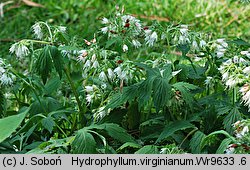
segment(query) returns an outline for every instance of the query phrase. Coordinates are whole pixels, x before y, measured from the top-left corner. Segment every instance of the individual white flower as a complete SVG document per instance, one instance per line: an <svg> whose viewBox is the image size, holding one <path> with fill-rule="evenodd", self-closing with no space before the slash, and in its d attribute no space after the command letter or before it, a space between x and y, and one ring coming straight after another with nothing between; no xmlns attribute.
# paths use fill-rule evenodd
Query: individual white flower
<svg viewBox="0 0 250 170"><path fill-rule="evenodd" d="M238 82L237 81L237 80L233 78L229 78L226 82L226 86L230 89L236 86Z"/></svg>
<svg viewBox="0 0 250 170"><path fill-rule="evenodd" d="M213 77L209 76L208 75L205 81L205 85L207 85L207 86L212 84Z"/></svg>
<svg viewBox="0 0 250 170"><path fill-rule="evenodd" d="M67 28L63 26L59 26L58 28L60 32L65 33Z"/></svg>
<svg viewBox="0 0 250 170"><path fill-rule="evenodd" d="M128 47L125 43L122 48L123 50L123 52L127 52L128 51Z"/></svg>
<svg viewBox="0 0 250 170"><path fill-rule="evenodd" d="M246 51L241 51L240 54L242 55L246 55L250 52Z"/></svg>
<svg viewBox="0 0 250 170"><path fill-rule="evenodd" d="M237 121L233 124L233 128L234 127L240 126L238 125L242 122L239 120Z"/></svg>
<svg viewBox="0 0 250 170"><path fill-rule="evenodd" d="M215 40L220 44L222 44L224 41L224 39L222 38Z"/></svg>
<svg viewBox="0 0 250 170"><path fill-rule="evenodd" d="M239 63L239 57L238 56L234 56L233 59L234 64L235 63Z"/></svg>
<svg viewBox="0 0 250 170"><path fill-rule="evenodd" d="M224 38L221 38L216 40L218 44L222 45L225 49L226 47L227 49L228 45L225 40Z"/></svg>
<svg viewBox="0 0 250 170"><path fill-rule="evenodd" d="M96 54L93 54L91 58L91 62L94 62L96 59Z"/></svg>
<svg viewBox="0 0 250 170"><path fill-rule="evenodd" d="M147 45L152 46L153 46L156 41L157 41L158 37L156 32L154 31L151 35L152 30L145 30L146 35L145 40Z"/></svg>
<svg viewBox="0 0 250 170"><path fill-rule="evenodd" d="M141 44L138 40L132 40L132 44L136 47L134 48L138 48L142 45Z"/></svg>
<svg viewBox="0 0 250 170"><path fill-rule="evenodd" d="M172 72L172 76L175 76L183 70L181 68L180 70L174 71Z"/></svg>
<svg viewBox="0 0 250 170"><path fill-rule="evenodd" d="M250 74L250 66L246 67L243 69L243 71L245 74Z"/></svg>
<svg viewBox="0 0 250 170"><path fill-rule="evenodd" d="M6 70L2 67L0 65L0 74L3 74Z"/></svg>
<svg viewBox="0 0 250 170"><path fill-rule="evenodd" d="M229 73L227 72L226 72L222 74L222 81L227 81L228 77L229 77Z"/></svg>
<svg viewBox="0 0 250 170"><path fill-rule="evenodd" d="M93 95L89 94L86 95L86 100L88 104L92 103L93 101Z"/></svg>
<svg viewBox="0 0 250 170"><path fill-rule="evenodd" d="M107 69L108 73L108 77L112 82L114 80L115 76L115 75L112 69L110 68Z"/></svg>
<svg viewBox="0 0 250 170"><path fill-rule="evenodd" d="M96 121L99 121L100 120L105 116L110 113L110 110L107 110L106 112L105 107L101 107L94 113L94 117Z"/></svg>
<svg viewBox="0 0 250 170"><path fill-rule="evenodd" d="M206 41L202 40L201 40L199 46L200 44L201 49L202 48L206 46Z"/></svg>
<svg viewBox="0 0 250 170"><path fill-rule="evenodd" d="M127 73L125 71L121 71L123 72L118 76L121 80L126 80L127 78Z"/></svg>
<svg viewBox="0 0 250 170"><path fill-rule="evenodd" d="M78 53L77 51L78 55L77 60L78 62L82 62L85 63L86 59L87 54L88 56L87 50L80 50Z"/></svg>
<svg viewBox="0 0 250 170"><path fill-rule="evenodd" d="M86 59L87 58L81 55L80 54L77 58L78 63L79 62L81 62L85 63Z"/></svg>
<svg viewBox="0 0 250 170"><path fill-rule="evenodd" d="M244 58L240 57L239 59L239 63L247 63L247 62Z"/></svg>
<svg viewBox="0 0 250 170"><path fill-rule="evenodd" d="M104 72L103 70L99 75L99 79L102 81L107 81L107 77L105 73Z"/></svg>
<svg viewBox="0 0 250 170"><path fill-rule="evenodd" d="M224 56L224 52L220 51L217 51L216 54L218 58L220 58Z"/></svg>
<svg viewBox="0 0 250 170"><path fill-rule="evenodd" d="M102 20L102 24L108 24L109 22L109 20L108 19L104 17Z"/></svg>
<svg viewBox="0 0 250 170"><path fill-rule="evenodd" d="M7 74L8 73L2 73L4 74L0 75L1 76L0 79L0 84L3 85L12 85L13 84L13 80L12 76Z"/></svg>
<svg viewBox="0 0 250 170"><path fill-rule="evenodd" d="M249 130L248 126L244 126L241 132L241 135L244 136L249 132Z"/></svg>
<svg viewBox="0 0 250 170"><path fill-rule="evenodd" d="M39 23L37 23L32 26L34 33L38 39L42 39L43 38L43 34L42 29Z"/></svg>
<svg viewBox="0 0 250 170"><path fill-rule="evenodd" d="M85 86L85 90L88 94L89 93L94 91L94 87L92 86Z"/></svg>
<svg viewBox="0 0 250 170"><path fill-rule="evenodd" d="M233 148L232 145L228 145L230 146L226 149L225 153L226 151L226 154L233 154L235 150L234 146Z"/></svg>
<svg viewBox="0 0 250 170"><path fill-rule="evenodd" d="M194 40L192 43L192 47L194 50L198 49L198 43Z"/></svg>
<svg viewBox="0 0 250 170"><path fill-rule="evenodd" d="M114 72L118 75L116 76L121 76L122 72L122 69L119 67L118 67L114 69Z"/></svg>
<svg viewBox="0 0 250 170"><path fill-rule="evenodd" d="M242 99L242 103L243 101L245 106L248 106L249 110L250 110L250 91L249 88L247 92L242 92L242 96L243 94ZM243 89L240 90L243 91Z"/></svg>
<svg viewBox="0 0 250 170"><path fill-rule="evenodd" d="M106 34L108 31L109 30L108 27L104 27L102 28L101 29L102 33Z"/></svg>
<svg viewBox="0 0 250 170"><path fill-rule="evenodd" d="M99 64L97 60L95 60L92 66L94 68L98 68L99 66Z"/></svg>
<svg viewBox="0 0 250 170"><path fill-rule="evenodd" d="M167 39L165 38L167 37L165 33L162 33L161 36L161 40Z"/></svg>
<svg viewBox="0 0 250 170"><path fill-rule="evenodd" d="M84 65L84 69L85 68L91 67L91 61L89 60L87 60Z"/></svg>
<svg viewBox="0 0 250 170"><path fill-rule="evenodd" d="M167 148L161 148L160 153L161 154L166 154Z"/></svg>
<svg viewBox="0 0 250 170"><path fill-rule="evenodd" d="M30 53L29 49L21 42L19 42L14 44L13 44L10 49L10 51L9 49L10 53L15 53L18 58L20 58L26 56Z"/></svg>
<svg viewBox="0 0 250 170"><path fill-rule="evenodd" d="M186 35L188 32L188 26L186 25L181 25L180 31L182 35Z"/></svg>

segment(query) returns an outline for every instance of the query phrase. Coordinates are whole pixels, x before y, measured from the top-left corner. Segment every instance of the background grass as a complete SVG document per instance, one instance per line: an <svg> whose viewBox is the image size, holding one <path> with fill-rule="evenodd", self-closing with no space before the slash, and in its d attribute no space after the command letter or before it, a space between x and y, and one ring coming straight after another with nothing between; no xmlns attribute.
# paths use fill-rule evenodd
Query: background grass
<svg viewBox="0 0 250 170"><path fill-rule="evenodd" d="M8 50L11 44L16 41L23 38L32 37L32 31L30 27L37 21L45 21L51 24L67 26L69 33L78 37L79 40L90 37L100 28L100 19L105 16L108 17L115 9L116 5L120 6L124 5L125 9L125 13L133 14L145 21L150 22L155 19L164 22L169 22L182 23L190 25L191 29L211 33L216 37L227 37L234 38L239 37L246 40L250 38L250 5L244 4L237 0L150 0L131 1L129 0L74 0L32 0L35 2L42 4L45 8L32 7L28 6L20 0L15 0L13 4L8 5L4 7L4 18L0 18L0 56L3 57L8 55ZM5 2L8 0L1 0L1 2Z"/></svg>

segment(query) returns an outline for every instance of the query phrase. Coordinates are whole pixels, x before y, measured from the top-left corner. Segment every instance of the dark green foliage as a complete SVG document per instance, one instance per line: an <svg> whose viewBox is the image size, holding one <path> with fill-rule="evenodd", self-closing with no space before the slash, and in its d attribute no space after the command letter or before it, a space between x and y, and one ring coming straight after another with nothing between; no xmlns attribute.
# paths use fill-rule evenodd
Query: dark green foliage
<svg viewBox="0 0 250 170"><path fill-rule="evenodd" d="M46 45L39 53L38 58L36 62L35 68L37 72L41 77L44 84L46 84L48 78L51 73L53 68L55 68L60 77L62 77L63 65L63 61L61 53L58 49L58 47Z"/></svg>
<svg viewBox="0 0 250 170"><path fill-rule="evenodd" d="M176 131L183 130L190 128L194 128L194 125L187 121L183 120L181 121L179 121L173 122L168 125L166 125L164 129L156 141L156 143L158 143L164 140L165 139L166 139L176 132Z"/></svg>
<svg viewBox="0 0 250 170"><path fill-rule="evenodd" d="M6 111L6 101L5 96L2 90L0 90L0 117L3 117Z"/></svg>
<svg viewBox="0 0 250 170"><path fill-rule="evenodd" d="M135 152L135 154L159 154L159 151L157 146L153 145L147 145L143 147L142 148Z"/></svg>
<svg viewBox="0 0 250 170"><path fill-rule="evenodd" d="M201 153L201 144L204 139L206 136L203 132L199 131L197 131L193 136L191 140L190 139L190 144L191 152L195 154L197 154Z"/></svg>
<svg viewBox="0 0 250 170"><path fill-rule="evenodd" d="M85 129L82 129L78 131L74 140L72 144L72 152L75 154L92 154L97 152L96 149L96 142L93 136L89 131Z"/></svg>

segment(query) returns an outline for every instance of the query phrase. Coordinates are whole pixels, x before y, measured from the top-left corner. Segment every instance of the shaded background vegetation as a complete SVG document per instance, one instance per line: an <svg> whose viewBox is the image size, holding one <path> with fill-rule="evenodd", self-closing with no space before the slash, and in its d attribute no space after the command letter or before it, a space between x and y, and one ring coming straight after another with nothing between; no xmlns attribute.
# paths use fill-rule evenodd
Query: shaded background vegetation
<svg viewBox="0 0 250 170"><path fill-rule="evenodd" d="M124 5L126 12L130 14L135 15L146 22L150 22L155 19L164 22L169 22L169 21L178 23L189 24L193 30L207 32L212 32L218 37L239 37L243 39L248 39L250 36L250 6L242 4L240 1L226 0L174 0L154 0L150 1L146 0L135 1L117 0L118 1L110 0L36 0L34 1L44 6L44 8L27 6L22 0L15 0L14 3L4 6L4 17L0 19L0 23L1 27L0 32L0 45L1 53L0 55L7 54L9 48L11 43L16 40L33 36L32 35L31 26L37 21L46 21L51 24L67 26L69 34L73 35L77 35L77 39L81 40L92 36L100 27L100 18L115 11L116 4L120 6ZM1 0L1 2L7 2L7 0Z"/></svg>

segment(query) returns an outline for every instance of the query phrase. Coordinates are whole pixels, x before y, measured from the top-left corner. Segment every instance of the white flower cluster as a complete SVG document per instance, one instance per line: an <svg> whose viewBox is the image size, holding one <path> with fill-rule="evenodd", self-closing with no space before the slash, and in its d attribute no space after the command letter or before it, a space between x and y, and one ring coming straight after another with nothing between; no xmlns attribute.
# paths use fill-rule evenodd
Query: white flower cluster
<svg viewBox="0 0 250 170"><path fill-rule="evenodd" d="M67 28L63 26L50 27L47 23L43 22L39 22L35 23L32 27L34 34L36 38L42 40L44 38L45 38L43 30L43 28L47 28L50 35L51 37L52 35L51 36L52 31L51 28L55 28L53 30L54 35L55 34L59 33L57 32L65 33ZM53 37L48 38L50 39Z"/></svg>
<svg viewBox="0 0 250 170"><path fill-rule="evenodd" d="M99 63L97 59L97 56L94 52L93 54L93 50L92 47L89 51L89 52L86 50L80 50L78 53L77 61L80 62L82 62L84 65L83 69L86 71L87 71L93 68L93 69L97 69L99 67ZM88 56L90 56L89 53L92 53L91 57Z"/></svg>
<svg viewBox="0 0 250 170"><path fill-rule="evenodd" d="M238 121L233 124L233 126L236 130L235 129L235 134L236 138L239 138L240 139L246 135L249 134L249 129L248 124L246 120L241 120L243 121Z"/></svg>
<svg viewBox="0 0 250 170"><path fill-rule="evenodd" d="M235 144L230 144L226 150L225 151L226 154L233 154L235 150Z"/></svg>
<svg viewBox="0 0 250 170"><path fill-rule="evenodd" d="M87 103L88 105L92 103L93 103L93 101L100 98L101 96L100 92L99 94L99 88L95 85L91 85L93 86L85 86L85 92L87 93L86 98Z"/></svg>
<svg viewBox="0 0 250 170"><path fill-rule="evenodd" d="M229 59L223 63L222 64L219 69L222 75L222 80L229 89L233 88L238 84L243 83L246 77L244 76L248 76L248 67L245 66L246 62L246 60L241 57L235 56L234 55L233 59ZM242 66L239 66L240 65Z"/></svg>
<svg viewBox="0 0 250 170"><path fill-rule="evenodd" d="M42 39L43 38L43 34L41 24L39 23L37 23L33 25L32 28L37 39Z"/></svg>
<svg viewBox="0 0 250 170"><path fill-rule="evenodd" d="M249 58L250 58L250 51L241 51L241 53L240 51L241 55L245 56Z"/></svg>
<svg viewBox="0 0 250 170"><path fill-rule="evenodd" d="M233 126L235 129L235 136L238 141L236 144L230 144L226 150L225 149L226 154L233 154L235 152L235 148L237 148L239 146L243 146L246 144L242 145L241 142L241 140L246 141L244 140L246 139L250 139L249 138L248 136L250 135L249 130L249 120L240 120L242 121L238 121L233 124ZM244 139L242 138L246 138Z"/></svg>
<svg viewBox="0 0 250 170"><path fill-rule="evenodd" d="M9 50L11 54L12 53L16 53L14 54L19 58L24 57L28 55L29 55L30 52L26 45L27 45L27 42L25 41L19 41L21 42L14 43Z"/></svg>
<svg viewBox="0 0 250 170"><path fill-rule="evenodd" d="M228 45L226 41L224 40L226 39L217 39L215 45L215 52L218 58L219 58L223 57L227 49Z"/></svg>
<svg viewBox="0 0 250 170"><path fill-rule="evenodd" d="M92 111L93 113L94 111L94 115L93 116L95 121L99 121L104 117L110 113L111 109L109 109L106 111L104 106L102 107L101 107Z"/></svg>
<svg viewBox="0 0 250 170"><path fill-rule="evenodd" d="M6 65L3 59L1 57L0 60L0 85L3 86L8 86L12 85L15 78L15 76L11 73L8 71L9 66L10 67L11 67L10 65Z"/></svg>
<svg viewBox="0 0 250 170"><path fill-rule="evenodd" d="M247 105L248 107L250 112L250 89L249 84L245 84L244 86L240 88L240 91L242 95L242 101L246 107Z"/></svg>
<svg viewBox="0 0 250 170"><path fill-rule="evenodd" d="M151 48L157 40L158 38L158 36L156 32L149 29L146 29L145 32L145 39L146 45L150 46Z"/></svg>
<svg viewBox="0 0 250 170"><path fill-rule="evenodd" d="M190 41L188 31L188 25L181 25L179 30L180 34L178 38L178 42L179 44L183 44L190 43Z"/></svg>
<svg viewBox="0 0 250 170"><path fill-rule="evenodd" d="M107 82L109 80L111 82L115 82L118 77L119 80L123 80L127 81L128 79L127 71L123 70L122 70L121 66L117 66L119 67L116 67L113 71L112 68L108 68L106 72L106 74L103 70L99 75L99 77L100 81L105 82Z"/></svg>
<svg viewBox="0 0 250 170"><path fill-rule="evenodd" d="M201 34L193 33L195 32L190 32L188 28L188 25L181 25L176 29L179 31L176 31L173 37L173 43L176 44L190 44L191 50L191 51L195 52L198 51L203 48L206 47L207 44L205 40L203 39Z"/></svg>
<svg viewBox="0 0 250 170"><path fill-rule="evenodd" d="M103 34L108 34L109 37L116 37L120 35L122 35L122 37L124 37L123 35L126 35L124 39L124 43L122 46L122 48L123 52L127 52L129 48L128 47L128 42L134 46L135 48L139 48L141 45L140 41L137 40L137 37L141 35L143 29L141 24L139 20L134 17L130 15L122 15L119 13L117 13L115 18L110 20L106 18L103 18L102 20L102 24L106 25L100 29ZM154 32L151 36L151 33L147 39L149 44L152 45L157 37L156 33Z"/></svg>
<svg viewBox="0 0 250 170"><path fill-rule="evenodd" d="M122 15L119 13L117 13L115 19L116 20L110 20L106 18L103 18L102 20L102 24L106 25L102 28L101 27L101 32L105 34L109 33L109 36L113 36L114 37L118 35L119 34L123 34L129 32L131 35L136 36L140 35L140 34L142 30L142 26L139 20L134 17L130 15Z"/></svg>
<svg viewBox="0 0 250 170"><path fill-rule="evenodd" d="M191 43L190 38L189 32L188 25L180 25L180 26L175 33L174 38L173 37L174 44L186 44ZM194 41L193 44L194 47L198 47L198 45L196 41Z"/></svg>

